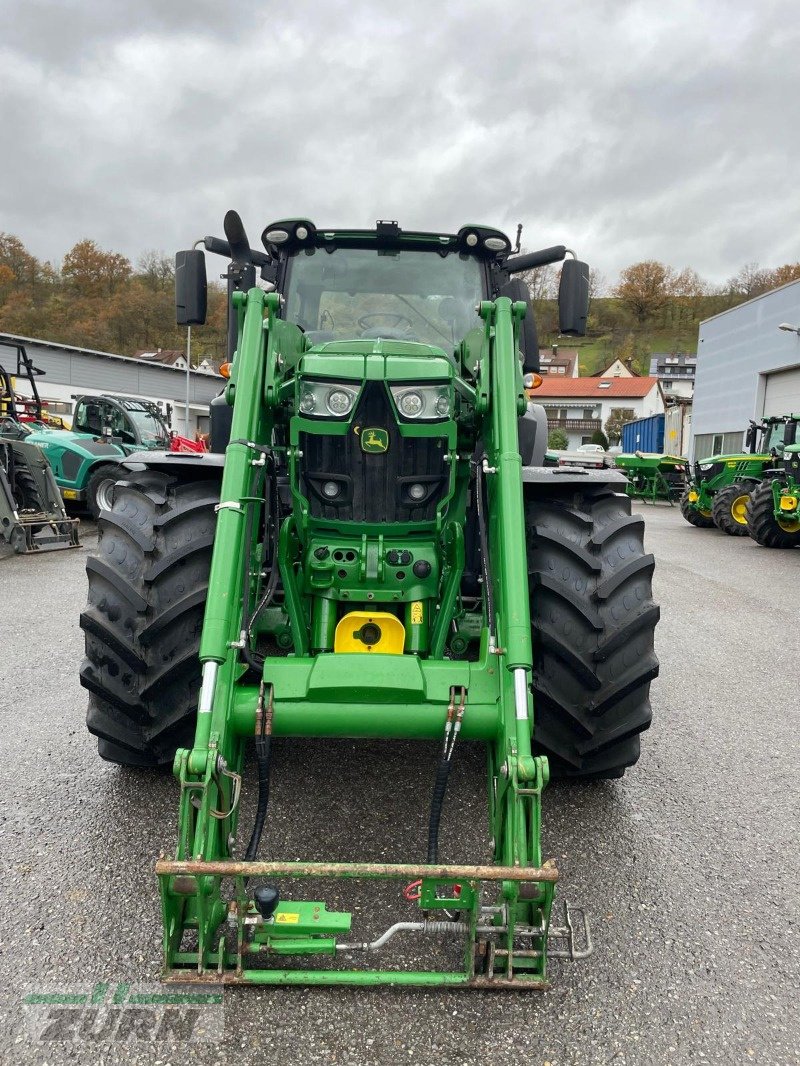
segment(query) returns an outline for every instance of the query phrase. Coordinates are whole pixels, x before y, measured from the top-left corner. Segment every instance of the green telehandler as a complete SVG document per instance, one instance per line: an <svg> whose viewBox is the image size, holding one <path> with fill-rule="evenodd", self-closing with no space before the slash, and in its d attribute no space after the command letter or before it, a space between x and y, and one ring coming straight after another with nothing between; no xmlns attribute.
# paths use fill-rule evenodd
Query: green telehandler
<svg viewBox="0 0 800 1066"><path fill-rule="evenodd" d="M746 452L734 454L716 454L695 462L693 468L686 466L689 477L688 485L680 501L681 511L687 522L699 528L717 528L731 536L746 536L748 532L747 519L747 503L750 495L777 464L779 452L783 449L783 431L787 416L765 418L761 423L751 420L745 439Z"/></svg>
<svg viewBox="0 0 800 1066"><path fill-rule="evenodd" d="M584 779L620 777L639 757L640 734L650 723L649 685L659 670L652 643L658 612L650 591L654 559L643 550L643 518L633 515L620 472L545 466L547 418L524 394L539 363L529 292L516 273L563 259L559 298L561 333L584 335L588 303L588 268L560 246L521 255L498 230L469 224L454 234L408 232L385 220L368 230L319 228L307 219L280 220L265 227L263 252L252 250L237 213L227 212L224 237L197 242L228 258L230 382L211 408L211 453L203 455L134 454L100 521L98 553L88 560L89 598L81 620L87 646L80 679L90 693L88 721L103 758L131 767L171 763L181 791L176 849L156 863L162 901L164 978L178 983L415 985L534 989L546 988L548 958L584 956L592 949L584 914L567 908L561 926L550 921L558 869L541 855L541 795L551 775ZM432 741L428 835L398 861L304 861L258 856L267 818L273 741L277 736ZM449 771L461 742L486 746L489 849L473 863L448 863L439 850ZM350 879L399 883L420 917L391 923L377 938L364 939L364 911L355 911L361 938L351 938L352 911L328 910L322 893L344 893ZM203 248L176 255L177 322L189 326L205 319L206 284ZM245 748L254 742L258 795L249 833L239 827ZM369 963L397 940L424 944L431 963L423 968ZM270 814L272 850L281 814Z"/></svg>
<svg viewBox="0 0 800 1066"><path fill-rule="evenodd" d="M120 464L121 459L135 451L174 449L173 437L163 413L156 403L140 397L105 395L76 395L71 430L56 427L46 421L46 405L38 393L37 378L44 373L34 365L22 342L0 341L0 347L14 348L16 356L16 378L26 378L31 395L25 398L14 391L12 375L0 364L0 438L23 439L43 452L49 462L63 500L72 505L84 506L95 519L110 502L110 495L114 482L124 472Z"/></svg>
<svg viewBox="0 0 800 1066"><path fill-rule="evenodd" d="M775 476L766 478L750 495L747 507L747 530L750 536L763 546L775 548L788 548L800 545L800 445L797 440L800 415L792 414L786 420L783 439L782 469L773 470Z"/></svg>

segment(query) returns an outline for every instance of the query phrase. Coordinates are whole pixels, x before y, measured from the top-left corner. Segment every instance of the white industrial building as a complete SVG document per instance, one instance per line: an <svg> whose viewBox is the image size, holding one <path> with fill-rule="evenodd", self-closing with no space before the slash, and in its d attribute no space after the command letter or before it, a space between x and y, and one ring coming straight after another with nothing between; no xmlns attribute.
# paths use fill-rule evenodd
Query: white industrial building
<svg viewBox="0 0 800 1066"><path fill-rule="evenodd" d="M749 421L773 415L800 413L800 279L704 320L700 325L692 419L691 458L698 459L717 453L729 453L741 450Z"/></svg>
<svg viewBox="0 0 800 1066"><path fill-rule="evenodd" d="M31 396L31 388L25 376L16 377L17 359L15 347L22 344L35 366L45 373L35 379L40 398L51 401L47 408L50 412L71 419L74 396L108 394L142 398L159 403L164 411L171 407L172 428L180 434L193 438L197 432L209 432L209 403L224 385L223 378L205 371L187 370L108 353L0 332L0 363L16 380L15 388L22 395ZM188 376L189 389L188 420L186 405Z"/></svg>

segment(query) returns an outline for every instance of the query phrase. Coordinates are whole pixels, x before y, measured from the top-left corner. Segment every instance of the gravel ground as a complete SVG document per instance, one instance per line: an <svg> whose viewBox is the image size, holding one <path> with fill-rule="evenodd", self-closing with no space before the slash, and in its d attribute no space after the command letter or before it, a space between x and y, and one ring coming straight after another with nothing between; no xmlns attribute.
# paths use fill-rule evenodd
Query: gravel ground
<svg viewBox="0 0 800 1066"><path fill-rule="evenodd" d="M795 645L798 551L781 552L686 525L676 508L644 507L663 616L657 638L663 669L653 689L654 720L639 765L621 782L550 786L545 799L545 852L557 857L562 874L561 895L588 907L597 949L585 963L552 965L553 989L544 994L380 990L233 989L205 1017L211 1029L224 1017L224 1037L218 1043L92 1039L87 1023L82 1040L35 1040L43 1009L23 1004L31 990L81 991L96 982L152 983L158 979L160 925L153 860L173 843L178 794L172 777L120 770L99 760L84 726L85 697L76 680L82 645L77 616L84 600L84 550L31 558L3 555L0 561L2 751L0 837L0 1018L0 1059L4 1063L209 1063L252 1062L469 1064L519 1061L528 1064L800 1063L798 916L798 710L795 660L784 652ZM272 843L282 857L399 859L419 851L434 756L429 746L283 743L275 767ZM452 860L486 855L481 751L462 746L442 830L442 853ZM380 897L392 913L370 914L357 895L354 928L373 930L407 914L391 892ZM94 527L84 524L86 550L94 544Z"/></svg>

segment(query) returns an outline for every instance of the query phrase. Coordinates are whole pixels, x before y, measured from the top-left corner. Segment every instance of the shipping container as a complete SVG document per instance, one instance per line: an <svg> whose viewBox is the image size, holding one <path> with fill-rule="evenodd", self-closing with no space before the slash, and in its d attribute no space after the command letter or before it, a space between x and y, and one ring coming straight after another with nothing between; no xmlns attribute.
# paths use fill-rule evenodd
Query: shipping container
<svg viewBox="0 0 800 1066"><path fill-rule="evenodd" d="M660 413L639 419L625 424L622 428L621 444L623 453L632 453L637 451L652 453L662 453L664 449L665 419L664 413Z"/></svg>
<svg viewBox="0 0 800 1066"><path fill-rule="evenodd" d="M678 456L684 455L684 435L688 436L684 431L685 406L681 404L675 404L667 407L665 414L665 451L670 454Z"/></svg>

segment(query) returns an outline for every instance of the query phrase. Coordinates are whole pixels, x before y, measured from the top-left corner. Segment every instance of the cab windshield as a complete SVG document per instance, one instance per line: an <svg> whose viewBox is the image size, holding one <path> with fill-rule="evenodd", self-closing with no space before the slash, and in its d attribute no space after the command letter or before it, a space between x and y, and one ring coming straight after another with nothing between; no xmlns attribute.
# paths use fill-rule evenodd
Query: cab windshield
<svg viewBox="0 0 800 1066"><path fill-rule="evenodd" d="M296 252L289 260L284 292L286 300L285 318L303 328L312 343L358 339L393 339L425 343L449 350L455 346L471 328L481 324L475 308L483 297L482 265L474 257L451 252L444 257L436 252L342 248L330 254L323 249Z"/></svg>
<svg viewBox="0 0 800 1066"><path fill-rule="evenodd" d="M169 435L163 423L150 410L127 407L127 416L135 425L139 439L145 444L152 443L162 443L168 440Z"/></svg>
<svg viewBox="0 0 800 1066"><path fill-rule="evenodd" d="M781 454L785 447L784 442L785 424L781 422L767 427L761 446L761 452L766 453L770 452L774 449Z"/></svg>

